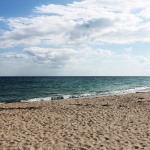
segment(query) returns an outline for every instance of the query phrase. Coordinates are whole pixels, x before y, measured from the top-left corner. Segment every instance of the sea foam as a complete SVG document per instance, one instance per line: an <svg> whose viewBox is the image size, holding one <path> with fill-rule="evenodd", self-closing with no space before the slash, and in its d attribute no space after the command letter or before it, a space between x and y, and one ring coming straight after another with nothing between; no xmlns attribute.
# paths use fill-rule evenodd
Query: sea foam
<svg viewBox="0 0 150 150"><path fill-rule="evenodd" d="M112 91L108 92L110 91L100 92L96 92L86 93L75 95L63 95L48 97L42 97L36 98L25 100L21 100L21 102L35 102L46 101L59 100L68 99L83 98L89 97L102 96L117 95L126 94L140 92L150 92L150 87L138 87L134 88L121 90Z"/></svg>

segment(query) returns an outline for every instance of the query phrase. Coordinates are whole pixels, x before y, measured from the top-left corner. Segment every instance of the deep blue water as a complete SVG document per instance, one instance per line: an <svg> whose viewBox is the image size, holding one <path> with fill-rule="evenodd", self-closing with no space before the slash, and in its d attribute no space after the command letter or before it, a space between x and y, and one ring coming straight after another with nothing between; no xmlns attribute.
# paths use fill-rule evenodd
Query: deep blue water
<svg viewBox="0 0 150 150"><path fill-rule="evenodd" d="M80 97L93 96L110 95L128 93L133 93L141 91L150 91L150 77L0 77L0 102L6 102L27 101L42 101L60 99L73 98Z"/></svg>

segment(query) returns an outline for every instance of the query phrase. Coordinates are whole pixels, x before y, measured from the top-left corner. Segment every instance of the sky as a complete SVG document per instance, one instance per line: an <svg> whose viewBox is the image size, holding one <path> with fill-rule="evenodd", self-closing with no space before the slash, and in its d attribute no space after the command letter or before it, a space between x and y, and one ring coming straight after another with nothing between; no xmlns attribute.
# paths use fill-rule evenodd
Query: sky
<svg viewBox="0 0 150 150"><path fill-rule="evenodd" d="M0 0L0 76L150 76L150 0L74 0L17 0Z"/></svg>

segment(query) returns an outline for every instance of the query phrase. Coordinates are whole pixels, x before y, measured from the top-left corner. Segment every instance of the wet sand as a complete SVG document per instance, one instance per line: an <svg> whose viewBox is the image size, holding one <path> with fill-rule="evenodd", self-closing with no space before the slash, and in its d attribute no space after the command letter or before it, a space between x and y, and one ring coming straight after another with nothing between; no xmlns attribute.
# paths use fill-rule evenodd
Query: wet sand
<svg viewBox="0 0 150 150"><path fill-rule="evenodd" d="M64 100L44 102L20 103L0 104L0 150L7 150L11 149L16 150L55 150L133 150L137 149L142 150L150 150L150 93L137 93L135 94L129 94L117 96L111 96L92 98L81 99L71 100Z"/></svg>

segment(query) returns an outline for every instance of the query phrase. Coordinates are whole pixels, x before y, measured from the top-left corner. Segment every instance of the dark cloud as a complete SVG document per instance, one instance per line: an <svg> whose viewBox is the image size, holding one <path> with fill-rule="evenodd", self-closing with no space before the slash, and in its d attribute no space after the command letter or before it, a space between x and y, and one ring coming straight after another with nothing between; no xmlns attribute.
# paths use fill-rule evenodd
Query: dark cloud
<svg viewBox="0 0 150 150"><path fill-rule="evenodd" d="M107 18L100 18L96 19L90 20L80 25L76 25L78 26L75 28L79 29L77 28L82 29L99 29L108 28L106 27L112 26L113 23L112 20L111 20Z"/></svg>
<svg viewBox="0 0 150 150"><path fill-rule="evenodd" d="M102 32L100 31L109 27L112 27L114 23L113 21L107 18L99 18L97 19L89 20L81 24L78 24L75 26L70 34L70 39L74 39L79 38L85 36L89 36L87 35L93 34L93 31L94 33L96 29L98 32Z"/></svg>

